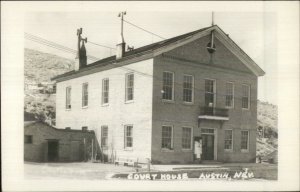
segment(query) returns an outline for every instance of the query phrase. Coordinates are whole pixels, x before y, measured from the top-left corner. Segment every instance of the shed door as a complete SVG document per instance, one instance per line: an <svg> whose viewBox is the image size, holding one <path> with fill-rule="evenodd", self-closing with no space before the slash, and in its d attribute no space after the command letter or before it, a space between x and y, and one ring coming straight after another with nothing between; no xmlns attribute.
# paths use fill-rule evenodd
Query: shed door
<svg viewBox="0 0 300 192"><path fill-rule="evenodd" d="M80 145L79 141L71 141L71 161L80 161Z"/></svg>

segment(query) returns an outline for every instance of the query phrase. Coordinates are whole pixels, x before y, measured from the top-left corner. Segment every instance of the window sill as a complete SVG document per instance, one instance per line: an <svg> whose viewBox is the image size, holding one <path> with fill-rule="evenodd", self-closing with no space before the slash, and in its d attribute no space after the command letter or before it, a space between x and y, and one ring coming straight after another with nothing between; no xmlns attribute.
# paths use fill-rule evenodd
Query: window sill
<svg viewBox="0 0 300 192"><path fill-rule="evenodd" d="M242 153L249 153L249 150L241 150Z"/></svg>
<svg viewBox="0 0 300 192"><path fill-rule="evenodd" d="M249 111L251 109L249 108L242 108L243 111Z"/></svg>
<svg viewBox="0 0 300 192"><path fill-rule="evenodd" d="M134 103L134 100L127 100L129 101L125 101L125 105L126 104Z"/></svg>
<svg viewBox="0 0 300 192"><path fill-rule="evenodd" d="M192 152L192 149L182 149L182 152Z"/></svg>
<svg viewBox="0 0 300 192"><path fill-rule="evenodd" d="M71 109L65 109L65 111L71 111Z"/></svg>
<svg viewBox="0 0 300 192"><path fill-rule="evenodd" d="M106 104L101 104L102 107L106 107L109 106L109 103L104 103Z"/></svg>
<svg viewBox="0 0 300 192"><path fill-rule="evenodd" d="M133 151L133 150L132 146L131 148L124 148L124 151Z"/></svg>
<svg viewBox="0 0 300 192"><path fill-rule="evenodd" d="M229 106L225 106L226 109L234 109L234 106L230 107Z"/></svg>
<svg viewBox="0 0 300 192"><path fill-rule="evenodd" d="M194 102L184 102L181 104L185 105L190 106L194 105Z"/></svg>
<svg viewBox="0 0 300 192"><path fill-rule="evenodd" d="M174 149L161 149L161 152L174 152Z"/></svg>
<svg viewBox="0 0 300 192"><path fill-rule="evenodd" d="M82 109L87 109L89 107L87 106L83 106Z"/></svg>
<svg viewBox="0 0 300 192"><path fill-rule="evenodd" d="M162 102L165 103L175 103L175 101L174 100L170 100L162 99Z"/></svg>
<svg viewBox="0 0 300 192"><path fill-rule="evenodd" d="M234 151L231 149L224 149L224 152L228 153L232 153Z"/></svg>

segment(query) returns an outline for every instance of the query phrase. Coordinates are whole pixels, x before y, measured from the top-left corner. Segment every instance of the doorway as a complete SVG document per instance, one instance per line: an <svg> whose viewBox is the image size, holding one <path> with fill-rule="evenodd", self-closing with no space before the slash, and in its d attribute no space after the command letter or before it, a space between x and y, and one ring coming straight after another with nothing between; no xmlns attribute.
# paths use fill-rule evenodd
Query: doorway
<svg viewBox="0 0 300 192"><path fill-rule="evenodd" d="M200 159L205 160L214 160L214 135L210 134L203 134L202 137L202 158Z"/></svg>
<svg viewBox="0 0 300 192"><path fill-rule="evenodd" d="M58 141L56 140L52 140L50 141L49 139L48 144L48 160L49 162L53 162L58 161Z"/></svg>
<svg viewBox="0 0 300 192"><path fill-rule="evenodd" d="M80 145L79 141L71 141L71 161L80 161Z"/></svg>

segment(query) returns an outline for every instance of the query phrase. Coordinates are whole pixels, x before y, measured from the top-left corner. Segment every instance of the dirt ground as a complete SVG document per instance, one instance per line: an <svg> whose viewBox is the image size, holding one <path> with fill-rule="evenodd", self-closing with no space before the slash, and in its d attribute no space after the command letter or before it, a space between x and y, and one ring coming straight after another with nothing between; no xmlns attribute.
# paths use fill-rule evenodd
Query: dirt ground
<svg viewBox="0 0 300 192"><path fill-rule="evenodd" d="M99 180L112 179L113 175L123 174L135 172L136 170L132 167L125 166L121 165L120 166L116 166L112 164L94 163L89 162L71 163L40 163L24 162L24 175L25 179L50 179L54 180L69 179L92 180ZM266 179L277 180L277 165L271 164L259 164L251 163L247 164L235 163L229 163L227 164L222 164L210 165L206 164L198 165L155 165L151 166L151 171L162 171L164 172L169 171L182 170L196 172L209 169L215 170L219 170L224 169L229 170L245 168L249 168L257 176L256 179ZM143 168L139 168L139 172L143 172L147 170L144 164Z"/></svg>
<svg viewBox="0 0 300 192"><path fill-rule="evenodd" d="M135 170L131 167L123 166L116 166L112 164L92 163L87 162L73 163L40 163L24 162L24 179L51 179L55 180L60 179L78 179L83 180L81 179L91 180L108 179L112 174L119 173L133 172Z"/></svg>

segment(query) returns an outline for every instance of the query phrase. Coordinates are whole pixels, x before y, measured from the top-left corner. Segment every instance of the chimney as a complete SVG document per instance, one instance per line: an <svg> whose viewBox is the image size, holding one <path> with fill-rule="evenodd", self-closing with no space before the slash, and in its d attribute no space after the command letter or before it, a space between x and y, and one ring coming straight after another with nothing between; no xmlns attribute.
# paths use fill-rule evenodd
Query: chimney
<svg viewBox="0 0 300 192"><path fill-rule="evenodd" d="M79 64L80 62L80 68L85 67L87 65L87 61L86 50L84 41L83 40L82 45L80 49L80 53L79 51L80 58L79 56L80 60L79 58L80 61Z"/></svg>
<svg viewBox="0 0 300 192"><path fill-rule="evenodd" d="M75 71L77 71L83 67L87 65L87 60L86 51L85 47L84 42L86 43L87 42L87 38L82 38L81 36L82 32L82 28L78 29L77 30L78 41L77 50L77 55L75 65ZM82 41L82 45L80 48L80 44Z"/></svg>
<svg viewBox="0 0 300 192"><path fill-rule="evenodd" d="M126 15L126 11L124 12L120 12L118 16L119 17L121 17L121 32L120 37L118 41L118 44L116 46L116 59L120 59L124 56L125 50L125 44L126 44L124 40L123 31L123 16Z"/></svg>
<svg viewBox="0 0 300 192"><path fill-rule="evenodd" d="M87 126L83 126L82 129L83 133L84 132L88 131L88 127Z"/></svg>
<svg viewBox="0 0 300 192"><path fill-rule="evenodd" d="M127 44L123 41L125 40L121 41L116 45L116 59L120 59L124 56L125 50L125 44Z"/></svg>

